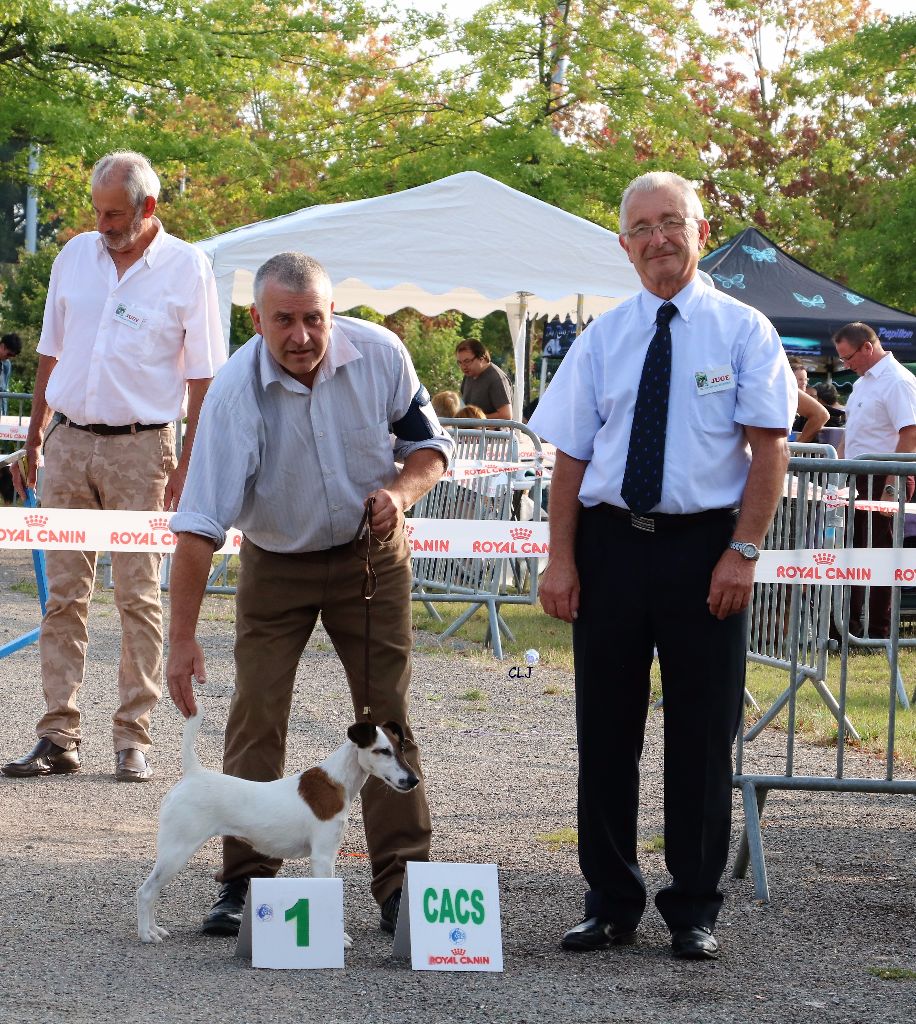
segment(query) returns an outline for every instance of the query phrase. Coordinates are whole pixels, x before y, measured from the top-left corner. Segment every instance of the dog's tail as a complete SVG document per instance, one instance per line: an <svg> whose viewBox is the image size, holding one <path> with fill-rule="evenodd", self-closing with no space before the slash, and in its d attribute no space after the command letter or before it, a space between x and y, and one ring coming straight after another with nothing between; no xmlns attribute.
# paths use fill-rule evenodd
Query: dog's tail
<svg viewBox="0 0 916 1024"><path fill-rule="evenodd" d="M198 700L198 709L196 714L187 719L184 728L182 747L182 771L185 776L194 771L202 771L203 767L195 751L195 744L203 719L203 710Z"/></svg>

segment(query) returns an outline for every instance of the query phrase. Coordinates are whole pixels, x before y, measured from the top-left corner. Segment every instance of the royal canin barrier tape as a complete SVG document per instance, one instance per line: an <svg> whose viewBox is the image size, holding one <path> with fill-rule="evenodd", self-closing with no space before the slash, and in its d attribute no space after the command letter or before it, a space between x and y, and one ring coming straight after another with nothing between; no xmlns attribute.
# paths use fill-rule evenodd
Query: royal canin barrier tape
<svg viewBox="0 0 916 1024"><path fill-rule="evenodd" d="M168 528L173 513L161 512L56 509L0 508L0 549L126 551L172 552L178 537ZM548 524L544 522L518 522L414 518L406 521L405 531L412 554L417 557L444 556L457 558L472 557L543 557L549 554ZM228 555L239 550L242 534L230 529L226 543L218 552Z"/></svg>
<svg viewBox="0 0 916 1024"><path fill-rule="evenodd" d="M814 549L781 551L773 550L762 551L755 572L755 581L766 583L807 583L815 585L836 585L906 586L916 584L916 549L909 548L891 549L843 548L834 550L820 550Z"/></svg>
<svg viewBox="0 0 916 1024"><path fill-rule="evenodd" d="M522 471L535 476L543 476L543 470L532 466L530 463L516 462L504 462L480 460L456 460L443 475L444 479L463 480L487 476L501 475L510 472Z"/></svg>

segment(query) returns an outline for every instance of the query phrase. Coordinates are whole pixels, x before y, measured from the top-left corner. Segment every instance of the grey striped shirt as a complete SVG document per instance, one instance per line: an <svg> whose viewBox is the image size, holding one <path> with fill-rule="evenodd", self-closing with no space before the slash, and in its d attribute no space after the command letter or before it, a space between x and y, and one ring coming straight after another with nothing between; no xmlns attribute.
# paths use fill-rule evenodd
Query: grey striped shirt
<svg viewBox="0 0 916 1024"><path fill-rule="evenodd" d="M429 439L407 442L391 436L390 428L408 412L421 387L407 350L393 332L366 321L335 315L328 347L312 389L292 378L275 362L261 336L256 336L238 350L216 376L203 405L186 483L171 527L174 532L193 532L224 544L227 528L234 525L259 547L276 552L301 552L323 550L352 540L361 518L366 496L396 478L395 459L401 461L420 448L434 448L450 459L453 443L440 426L428 400L412 415L428 427Z"/></svg>

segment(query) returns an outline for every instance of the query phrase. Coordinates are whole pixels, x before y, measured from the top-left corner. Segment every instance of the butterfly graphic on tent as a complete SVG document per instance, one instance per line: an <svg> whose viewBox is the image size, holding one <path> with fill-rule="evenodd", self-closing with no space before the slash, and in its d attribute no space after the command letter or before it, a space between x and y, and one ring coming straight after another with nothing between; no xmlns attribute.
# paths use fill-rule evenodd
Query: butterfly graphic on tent
<svg viewBox="0 0 916 1024"><path fill-rule="evenodd" d="M764 250L760 250L754 247L746 245L742 245L743 251L750 255L753 262L758 263L756 262L777 263L776 249L771 247Z"/></svg>
<svg viewBox="0 0 916 1024"><path fill-rule="evenodd" d="M817 294L810 298L793 291L794 298L806 308L825 308L825 301L822 295Z"/></svg>
<svg viewBox="0 0 916 1024"><path fill-rule="evenodd" d="M854 305L858 305L864 302L866 300L864 298L853 293L847 292L843 293L847 301Z"/></svg>
<svg viewBox="0 0 916 1024"><path fill-rule="evenodd" d="M731 277L727 277L713 272L712 277L719 282L724 289L728 290L733 287L742 290L746 288L745 281L745 275L739 273Z"/></svg>

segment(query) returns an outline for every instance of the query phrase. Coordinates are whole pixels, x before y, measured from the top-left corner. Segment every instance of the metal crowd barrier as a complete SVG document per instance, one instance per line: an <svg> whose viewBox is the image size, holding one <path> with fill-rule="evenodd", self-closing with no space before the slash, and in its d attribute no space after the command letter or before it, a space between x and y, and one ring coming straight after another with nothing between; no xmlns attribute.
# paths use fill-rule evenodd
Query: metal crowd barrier
<svg viewBox="0 0 916 1024"><path fill-rule="evenodd" d="M770 901L760 820L770 790L800 790L818 792L881 793L916 795L916 778L902 777L895 760L895 738L898 701L906 713L909 708L898 667L900 587L892 588L890 637L875 639L871 645L885 648L888 658L886 747L883 778L847 775L845 757L848 738L859 739L847 713L848 658L851 645L860 643L849 635L850 584L835 587L808 582L754 584L748 659L787 668L791 684L750 731L739 730L734 786L741 790L746 824L732 873L742 879L751 865L757 899ZM773 549L852 547L856 476L890 476L897 481L898 507L894 521L895 547L903 547L905 477L914 470L913 460L884 456L880 459L839 460L829 452L801 450L793 444L785 495L767 537L766 547ZM834 769L830 775L796 775L797 692L806 679L812 681L838 721ZM752 771L747 765L753 758L753 740L784 706L787 710L783 771ZM836 698L826 686L826 662L830 650L839 651L839 684ZM849 487L847 507L825 500L832 491ZM833 620L838 639L830 641L831 604L836 610Z"/></svg>
<svg viewBox="0 0 916 1024"><path fill-rule="evenodd" d="M441 419L442 425L456 441L451 467L462 462L506 463L505 471L463 479L442 479L416 504L413 515L420 518L469 519L484 522L518 519L519 497L529 490L532 504L531 521L540 521L542 514L541 440L525 425L510 420ZM421 601L437 622L444 621L433 603L461 603L470 606L439 634L441 640L452 635L479 610L485 607L488 617L487 641L497 658L502 658L502 636L515 640L499 609L504 604L536 604L539 560L536 556L515 559L499 557L451 558L439 555L424 557L414 551L412 600ZM536 453L530 470L519 469L519 435L527 437Z"/></svg>

